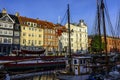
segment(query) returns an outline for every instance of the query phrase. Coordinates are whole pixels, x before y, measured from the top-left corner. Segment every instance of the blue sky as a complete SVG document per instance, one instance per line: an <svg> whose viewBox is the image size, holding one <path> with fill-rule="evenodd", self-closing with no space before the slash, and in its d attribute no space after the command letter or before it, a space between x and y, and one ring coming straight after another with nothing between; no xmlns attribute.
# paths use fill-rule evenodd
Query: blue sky
<svg viewBox="0 0 120 80"><path fill-rule="evenodd" d="M62 21L63 18L67 8L67 4L69 3L70 4L70 8L71 22L75 22L78 23L80 19L84 19L86 24L88 25L88 32L90 33L92 29L92 27L94 23L96 11L96 0L0 0L0 10L2 10L2 8L6 8L7 12L11 14L15 14L15 12L19 12L21 16L24 16L32 18L39 18L41 20L46 20L51 22L56 23L58 22L58 18L60 15ZM118 10L120 9L119 4L120 6L120 0L105 0L107 5L110 16L111 21L112 21L113 26L115 26L116 20L116 18L118 14Z"/></svg>

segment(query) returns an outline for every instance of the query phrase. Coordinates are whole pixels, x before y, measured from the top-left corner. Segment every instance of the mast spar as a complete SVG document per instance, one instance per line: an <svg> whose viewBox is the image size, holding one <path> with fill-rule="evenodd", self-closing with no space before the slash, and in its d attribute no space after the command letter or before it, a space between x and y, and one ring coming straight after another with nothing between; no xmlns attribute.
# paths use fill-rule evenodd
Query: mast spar
<svg viewBox="0 0 120 80"><path fill-rule="evenodd" d="M100 22L100 11L99 7L100 9L98 0L97 1L97 15L98 21L97 19L98 23L97 21L98 25L98 30L99 40L100 44L99 45L100 49L100 53L102 53L101 48L101 43L102 45L101 39L101 35Z"/></svg>
<svg viewBox="0 0 120 80"><path fill-rule="evenodd" d="M107 74L109 69L108 62L108 56L107 45L106 32L105 17L104 12L105 6L103 0L101 0L101 7L102 17L103 29L104 36L105 48L106 60L106 66Z"/></svg>
<svg viewBox="0 0 120 80"><path fill-rule="evenodd" d="M68 43L69 53L69 59L68 57L69 61L68 59L69 63L69 72L72 72L72 68L71 59L72 58L71 55L71 40L70 35L71 37L70 32L70 14L69 7L69 3L68 6L67 12L68 18L68 41L69 39Z"/></svg>

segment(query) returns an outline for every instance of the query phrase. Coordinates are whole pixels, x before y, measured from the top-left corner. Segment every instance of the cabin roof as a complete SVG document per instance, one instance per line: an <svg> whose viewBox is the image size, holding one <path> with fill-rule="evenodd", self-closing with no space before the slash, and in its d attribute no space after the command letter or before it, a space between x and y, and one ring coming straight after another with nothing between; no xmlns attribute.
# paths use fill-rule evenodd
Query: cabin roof
<svg viewBox="0 0 120 80"><path fill-rule="evenodd" d="M87 59L92 57L89 56L78 56L80 57L75 56L75 57L72 58L83 59Z"/></svg>

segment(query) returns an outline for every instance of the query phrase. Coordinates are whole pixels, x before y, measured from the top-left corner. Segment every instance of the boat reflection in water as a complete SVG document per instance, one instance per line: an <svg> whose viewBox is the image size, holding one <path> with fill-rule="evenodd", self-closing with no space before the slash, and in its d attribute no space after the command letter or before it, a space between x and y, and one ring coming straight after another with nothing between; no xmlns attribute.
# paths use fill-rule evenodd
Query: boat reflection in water
<svg viewBox="0 0 120 80"><path fill-rule="evenodd" d="M55 75L54 74L51 74L47 75L35 76L26 78L16 79L14 80L58 80L60 79L56 79Z"/></svg>

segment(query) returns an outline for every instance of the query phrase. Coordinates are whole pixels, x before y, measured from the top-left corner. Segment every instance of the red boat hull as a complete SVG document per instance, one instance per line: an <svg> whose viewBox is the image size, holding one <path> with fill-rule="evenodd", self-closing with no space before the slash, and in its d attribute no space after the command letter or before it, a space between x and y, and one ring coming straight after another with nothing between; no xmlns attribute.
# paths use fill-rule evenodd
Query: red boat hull
<svg viewBox="0 0 120 80"><path fill-rule="evenodd" d="M45 50L45 49L36 51L28 50L13 50L12 53L15 54L44 54Z"/></svg>

